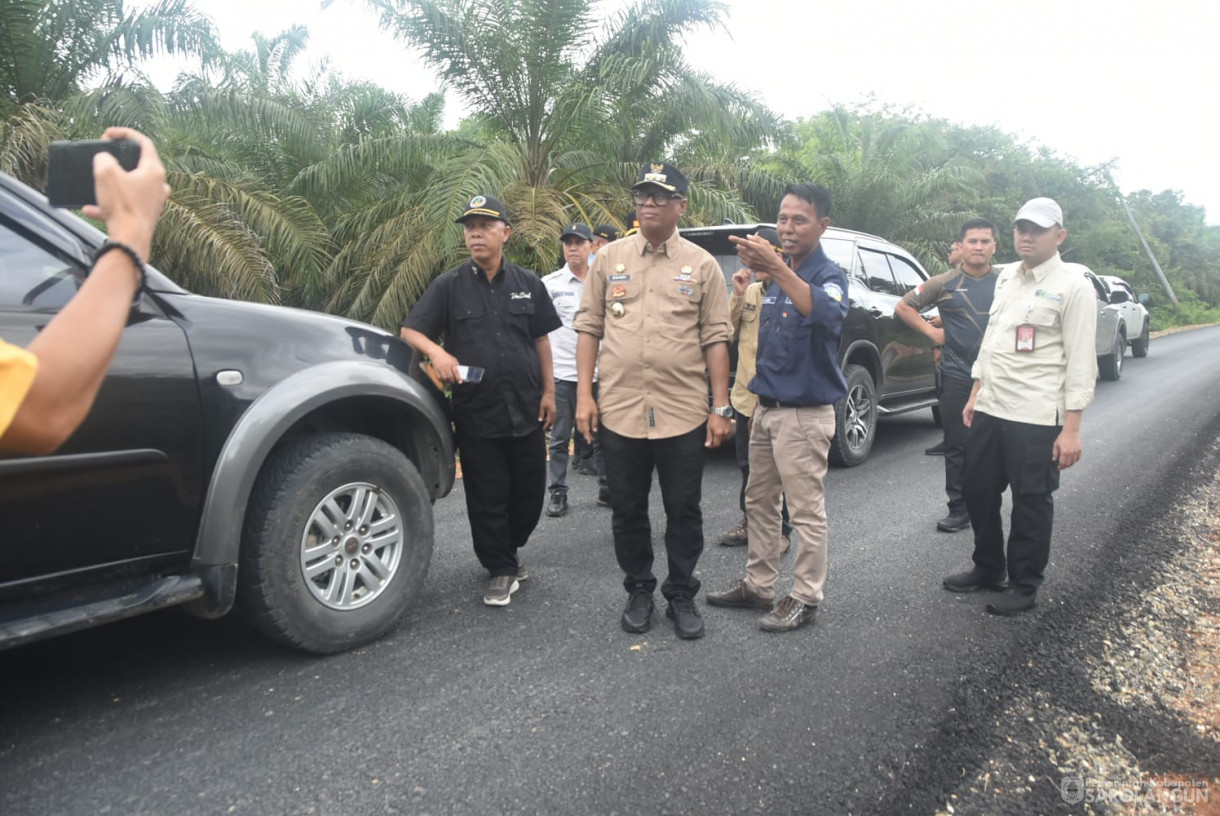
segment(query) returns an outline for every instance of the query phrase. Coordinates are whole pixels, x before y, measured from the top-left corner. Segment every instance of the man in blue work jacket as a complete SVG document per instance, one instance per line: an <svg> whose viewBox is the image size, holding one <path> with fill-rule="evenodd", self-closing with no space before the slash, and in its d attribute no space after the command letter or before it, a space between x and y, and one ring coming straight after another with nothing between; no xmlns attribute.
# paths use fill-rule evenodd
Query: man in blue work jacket
<svg viewBox="0 0 1220 816"><path fill-rule="evenodd" d="M746 492L747 527L750 531L746 575L725 591L708 595L708 604L770 610L760 621L761 629L777 632L791 631L812 622L823 596L827 558L827 522L823 484L829 448L835 432L834 402L846 396L846 385L838 364L842 324L849 308L845 272L825 255L819 240L829 224L831 194L818 184L798 183L785 189L777 219L777 230L790 265L786 265L767 241L757 235L744 238L732 237L744 265L771 276L762 301L755 377L748 388L759 397L749 443L750 474ZM782 548L780 513L783 495L787 495L791 524L797 541L793 590L772 608Z"/></svg>

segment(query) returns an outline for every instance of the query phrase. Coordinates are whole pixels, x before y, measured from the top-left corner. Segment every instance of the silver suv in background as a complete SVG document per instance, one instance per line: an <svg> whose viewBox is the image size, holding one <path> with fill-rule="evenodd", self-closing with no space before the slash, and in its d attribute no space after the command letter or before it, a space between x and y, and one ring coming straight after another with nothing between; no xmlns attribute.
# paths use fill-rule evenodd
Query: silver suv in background
<svg viewBox="0 0 1220 816"><path fill-rule="evenodd" d="M1148 294L1142 293L1137 296L1132 287L1121 277L1110 275L1097 275L1102 283L1106 285L1111 295L1111 302L1115 303L1128 330L1127 337L1133 356L1137 358L1146 357L1149 349L1150 333L1150 315L1145 305L1149 300ZM1128 299L1122 302L1114 300L1113 295L1124 291Z"/></svg>
<svg viewBox="0 0 1220 816"><path fill-rule="evenodd" d="M1097 312L1096 351L1100 378L1109 381L1117 381L1121 376L1124 356L1129 335L1127 325L1118 306L1128 300L1127 292L1111 293L1107 286L1087 266L1077 263L1065 263L1066 267L1078 271L1087 278L1095 291Z"/></svg>

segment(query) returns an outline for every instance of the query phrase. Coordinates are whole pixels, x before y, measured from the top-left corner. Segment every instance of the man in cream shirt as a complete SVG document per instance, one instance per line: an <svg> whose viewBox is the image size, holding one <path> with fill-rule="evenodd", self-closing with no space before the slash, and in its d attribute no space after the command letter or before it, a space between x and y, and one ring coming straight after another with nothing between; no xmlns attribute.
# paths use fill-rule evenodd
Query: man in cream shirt
<svg viewBox="0 0 1220 816"><path fill-rule="evenodd" d="M1053 520L1053 494L1059 485L1059 472L1078 462L1082 453L1080 430L1083 409L1092 401L1097 373L1095 350L1096 314L1095 295L1087 279L1066 267L1057 252L1067 235L1060 206L1050 198L1034 198L1021 207L1014 220L1014 242L1021 261L1004 267L997 278L989 322L972 373L973 389L962 415L969 432L962 483L974 535L973 569L944 578L944 587L951 591L1004 590L986 609L992 614L1011 615L1032 608L1048 562ZM1000 511L1004 488L1012 487L1012 509L1006 557Z"/></svg>

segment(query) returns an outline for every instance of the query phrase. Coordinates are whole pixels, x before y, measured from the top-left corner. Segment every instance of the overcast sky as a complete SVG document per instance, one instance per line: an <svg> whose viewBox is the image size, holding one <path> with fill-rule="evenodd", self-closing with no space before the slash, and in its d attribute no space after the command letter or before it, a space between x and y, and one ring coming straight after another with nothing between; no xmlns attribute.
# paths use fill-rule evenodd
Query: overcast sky
<svg viewBox="0 0 1220 816"><path fill-rule="evenodd" d="M1207 207L1209 223L1220 224L1220 163L1215 156L1220 133L1220 102L1215 86L1220 77L1220 5L1202 0L1168 0L1136 6L1123 0L1065 0L1049 4L994 3L987 0L853 0L849 3L816 4L793 0L729 0L728 32L698 33L687 42L690 63L720 80L757 93L770 107L791 119L807 117L834 104L872 99L967 125L992 125L1090 165L1117 159L1115 176L1123 191L1179 189L1189 203ZM226 49L249 48L251 31L275 34L296 23L309 27L311 38L306 63L329 57L331 65L350 78L366 78L416 99L438 87L431 75L405 48L377 29L376 18L359 0L336 0L323 10L320 0L199 0L196 5L214 18ZM461 113L457 99L447 101L450 125Z"/></svg>

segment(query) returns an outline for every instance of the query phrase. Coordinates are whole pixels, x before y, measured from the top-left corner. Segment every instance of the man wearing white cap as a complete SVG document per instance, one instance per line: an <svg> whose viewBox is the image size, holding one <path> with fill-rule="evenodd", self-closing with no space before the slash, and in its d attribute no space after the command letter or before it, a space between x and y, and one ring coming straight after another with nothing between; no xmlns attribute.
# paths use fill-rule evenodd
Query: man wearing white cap
<svg viewBox="0 0 1220 816"><path fill-rule="evenodd" d="M1003 590L986 608L991 614L1008 615L1032 609L1049 557L1053 518L1053 493L1059 486L1059 473L1081 459L1080 428L1083 410L1092 401L1097 373L1095 350L1096 315L1095 296L1088 279L1064 266L1057 250L1067 236L1059 204L1045 197L1028 200L1014 218L1014 244L1022 261L1005 266L997 278L991 316L972 373L973 389L962 415L969 433L962 483L974 535L973 569L946 577L943 584L949 591ZM1012 487L1012 509L1006 557L1000 507L1004 488Z"/></svg>

